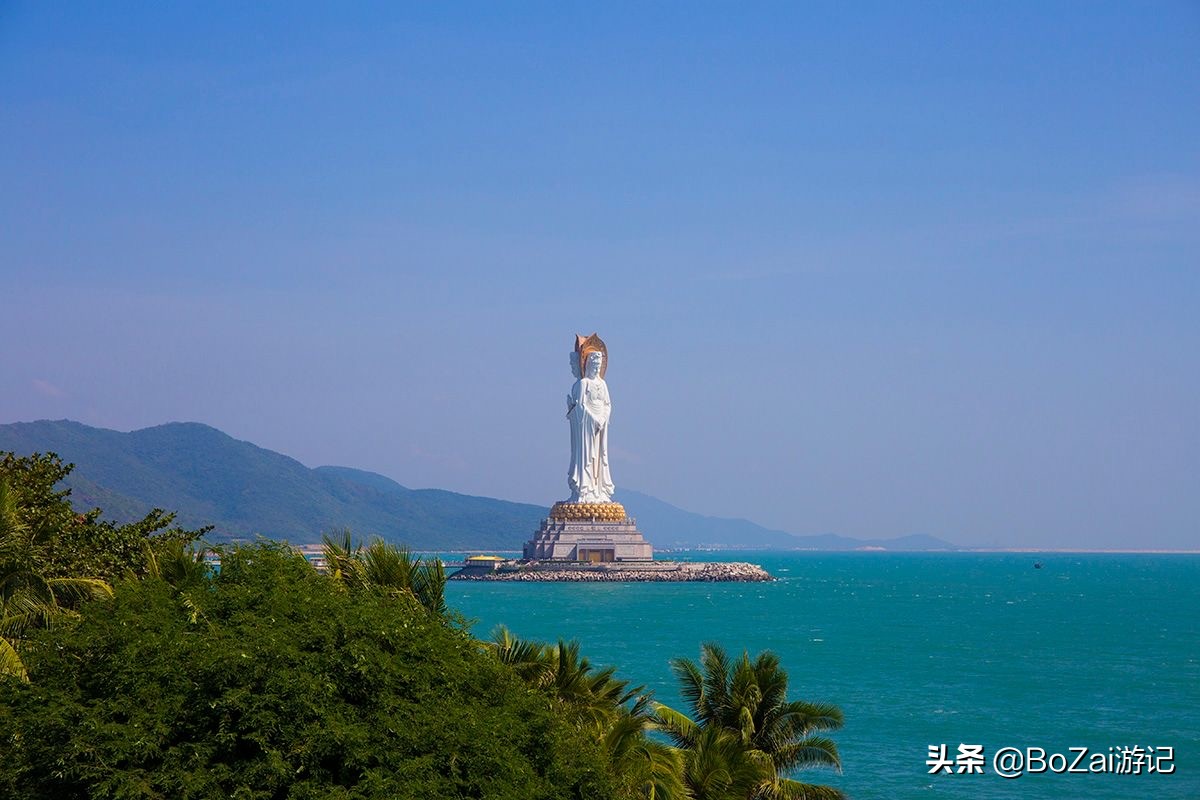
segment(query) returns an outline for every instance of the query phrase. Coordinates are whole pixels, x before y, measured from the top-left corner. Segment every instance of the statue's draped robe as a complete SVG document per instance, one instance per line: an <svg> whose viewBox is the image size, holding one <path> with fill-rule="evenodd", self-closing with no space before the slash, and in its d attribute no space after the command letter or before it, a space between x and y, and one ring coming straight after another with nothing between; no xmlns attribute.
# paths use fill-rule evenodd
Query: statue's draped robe
<svg viewBox="0 0 1200 800"><path fill-rule="evenodd" d="M611 405L606 383L603 379L586 377L576 381L569 396L572 453L568 476L572 502L609 502L615 490L610 473L608 459L607 436Z"/></svg>

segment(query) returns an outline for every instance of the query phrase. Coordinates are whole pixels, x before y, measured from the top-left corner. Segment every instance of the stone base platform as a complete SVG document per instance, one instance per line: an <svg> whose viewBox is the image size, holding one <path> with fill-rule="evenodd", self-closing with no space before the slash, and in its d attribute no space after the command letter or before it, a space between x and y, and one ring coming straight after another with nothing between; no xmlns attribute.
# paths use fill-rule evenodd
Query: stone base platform
<svg viewBox="0 0 1200 800"><path fill-rule="evenodd" d="M486 568L466 568L450 576L450 580L502 581L521 582L762 582L775 579L758 565L740 562L699 562L653 561L638 563L604 563L598 564L511 560Z"/></svg>
<svg viewBox="0 0 1200 800"><path fill-rule="evenodd" d="M552 511L552 515L544 520L532 539L524 544L523 555L527 560L574 562L597 564L649 561L653 560L653 548L638 529L635 521L624 514L623 508L615 504L596 504L590 509L583 504L558 504ZM566 516L558 506L578 506L581 514L586 510L595 512L594 517ZM618 518L614 510L605 507L620 509Z"/></svg>

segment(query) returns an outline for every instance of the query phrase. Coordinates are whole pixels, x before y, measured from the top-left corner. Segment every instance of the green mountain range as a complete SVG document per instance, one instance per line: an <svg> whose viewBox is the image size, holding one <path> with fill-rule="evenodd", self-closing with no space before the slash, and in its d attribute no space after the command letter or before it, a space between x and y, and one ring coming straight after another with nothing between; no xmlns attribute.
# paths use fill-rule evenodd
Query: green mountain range
<svg viewBox="0 0 1200 800"><path fill-rule="evenodd" d="M308 467L287 456L233 438L215 428L197 423L172 423L125 433L62 420L0 425L0 450L20 453L53 452L77 466L67 480L76 508L101 507L105 517L120 522L135 520L155 506L177 512L179 523L187 527L216 526L208 538L217 541L261 535L301 543L318 542L322 533L346 527L361 535L375 535L422 550L518 550L539 524L548 507L461 494L437 489L409 489L382 475L344 467ZM655 547L727 547L841 550L867 546L906 550L953 549L954 545L926 536L870 541L837 536L799 536L767 529L746 520L709 517L688 512L646 495L624 489L617 496Z"/></svg>

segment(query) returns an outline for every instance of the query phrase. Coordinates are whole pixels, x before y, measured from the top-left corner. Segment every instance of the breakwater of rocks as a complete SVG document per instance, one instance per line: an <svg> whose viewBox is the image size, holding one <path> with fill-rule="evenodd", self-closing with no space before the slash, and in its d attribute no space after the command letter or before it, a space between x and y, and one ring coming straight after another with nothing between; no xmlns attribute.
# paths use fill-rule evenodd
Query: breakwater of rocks
<svg viewBox="0 0 1200 800"><path fill-rule="evenodd" d="M476 569L466 568L451 576L451 580L502 581L523 582L761 582L775 580L772 576L758 565L742 562L676 562L656 561L643 564L564 565L541 562L505 562L492 569Z"/></svg>

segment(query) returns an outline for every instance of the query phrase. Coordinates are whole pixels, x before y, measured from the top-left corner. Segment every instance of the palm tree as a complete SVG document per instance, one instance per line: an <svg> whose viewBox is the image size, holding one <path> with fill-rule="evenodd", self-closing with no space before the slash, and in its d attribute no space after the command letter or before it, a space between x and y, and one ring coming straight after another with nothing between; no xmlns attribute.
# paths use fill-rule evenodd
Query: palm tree
<svg viewBox="0 0 1200 800"><path fill-rule="evenodd" d="M504 625L498 625L493 631L491 640L483 643L484 648L502 663L512 668L523 681L535 688L544 688L552 681L553 670L550 650L544 643L530 640L523 640L516 636Z"/></svg>
<svg viewBox="0 0 1200 800"><path fill-rule="evenodd" d="M842 769L835 742L818 734L840 728L844 718L837 706L787 700L788 677L775 654L765 651L752 660L746 652L734 663L718 644L703 644L700 664L687 659L672 660L672 670L681 683L681 691L692 717L661 705L655 707L659 723L677 745L688 752L689 780L696 797L708 797L709 788L719 791L711 796L733 796L753 798L843 798L843 794L835 788L806 784L786 777L797 770L816 767ZM757 770L758 777L747 791L741 792L742 777ZM745 759L732 758L731 750L741 749ZM710 779L711 787L696 785L702 779Z"/></svg>
<svg viewBox="0 0 1200 800"><path fill-rule="evenodd" d="M408 548L393 546L376 537L365 549L361 543L355 545L351 532L347 529L342 531L340 542L327 534L323 536L325 561L331 576L353 591L367 590L412 598L421 606L436 615L444 616L447 611L445 596L446 572L439 558L422 559L413 555Z"/></svg>
<svg viewBox="0 0 1200 800"><path fill-rule="evenodd" d="M648 735L656 728L649 695L642 695L630 706L620 706L608 726L602 740L614 772L631 788L631 793L649 800L672 800L692 797L684 781L684 759L681 750Z"/></svg>
<svg viewBox="0 0 1200 800"><path fill-rule="evenodd" d="M207 619L192 588L202 584L210 575L210 568L206 560L207 549L195 548L182 540L169 540L154 545L149 542L144 543L146 559L146 578L160 578L174 589L182 605L187 612L191 623L195 624L202 618ZM137 579L131 570L127 575L127 579Z"/></svg>
<svg viewBox="0 0 1200 800"><path fill-rule="evenodd" d="M566 704L577 720L598 730L604 729L621 707L638 696L643 687L629 688L629 682L615 679L615 667L596 669L586 657L581 656L579 642L560 639L556 645L548 648L550 667L550 689L553 695Z"/></svg>
<svg viewBox="0 0 1200 800"><path fill-rule="evenodd" d="M210 569L206 561L207 550L202 547L197 548L181 540L169 540L155 544L149 542L143 543L146 557L146 576L162 579L173 587L182 589L209 577ZM130 571L126 573L128 578L138 577Z"/></svg>
<svg viewBox="0 0 1200 800"><path fill-rule="evenodd" d="M349 588L357 589L362 588L363 582L361 575L362 545L354 543L352 532L347 528L340 532L341 540L335 540L332 534L323 534L323 555L328 573L336 581Z"/></svg>
<svg viewBox="0 0 1200 800"><path fill-rule="evenodd" d="M746 749L736 736L717 726L698 727L683 715L676 721L663 716L668 709L659 706L655 719L657 728L667 733L682 755L684 784L695 800L741 800L754 796L758 789L773 778L773 772L768 759L761 752Z"/></svg>
<svg viewBox="0 0 1200 800"><path fill-rule="evenodd" d="M19 653L21 642L28 631L53 625L66 618L79 616L73 609L86 600L112 596L112 588L104 581L93 578L48 576L42 568L57 531L47 526L30 526L23 521L18 511L16 495L5 478L0 478L0 675L10 675L24 681L29 681L27 669Z"/></svg>
<svg viewBox="0 0 1200 800"><path fill-rule="evenodd" d="M561 640L555 645L519 639L501 624L493 632L491 641L484 643L484 647L503 663L509 665L530 686L545 691L564 706L564 710L576 721L604 728L610 717L614 716L622 706L638 697L643 687L629 688L629 682L616 679L614 667L597 669L581 654L579 642Z"/></svg>
<svg viewBox="0 0 1200 800"><path fill-rule="evenodd" d="M595 668L581 653L579 642L560 640L555 645L519 639L501 624L483 646L503 663L508 665L530 686L545 693L566 718L594 736L604 747L614 773L629 787L631 794L651 800L680 800L691 797L682 779L683 757L677 749L647 735L655 726L651 700L641 686L631 687L630 682L616 678L614 667Z"/></svg>

